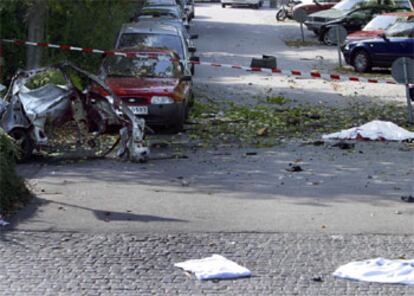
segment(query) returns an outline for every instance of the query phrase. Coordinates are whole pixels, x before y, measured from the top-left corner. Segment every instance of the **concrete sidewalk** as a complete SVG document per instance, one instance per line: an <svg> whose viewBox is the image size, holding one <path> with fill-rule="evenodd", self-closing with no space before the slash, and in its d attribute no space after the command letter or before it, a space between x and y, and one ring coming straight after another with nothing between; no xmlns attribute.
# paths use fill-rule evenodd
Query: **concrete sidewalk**
<svg viewBox="0 0 414 296"><path fill-rule="evenodd" d="M354 260L374 258L379 256L393 259L403 256L407 258L414 257L414 236L394 235L342 235L275 233L198 233L177 234L98 233L26 232L0 232L0 294L4 296L89 295L107 295L116 296L141 295L291 295L311 296L380 295L414 295L414 287L410 286L363 283L333 278L331 274L339 266ZM200 282L193 276L188 276L173 264L191 258L202 258L216 253L220 254L252 270L252 277L247 279Z"/></svg>

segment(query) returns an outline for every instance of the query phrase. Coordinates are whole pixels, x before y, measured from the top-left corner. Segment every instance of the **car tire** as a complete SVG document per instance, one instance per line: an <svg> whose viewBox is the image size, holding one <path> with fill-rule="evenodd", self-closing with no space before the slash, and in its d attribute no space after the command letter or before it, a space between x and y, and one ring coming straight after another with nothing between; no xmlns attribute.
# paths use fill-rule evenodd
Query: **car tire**
<svg viewBox="0 0 414 296"><path fill-rule="evenodd" d="M322 35L320 39L321 39L322 43L328 46L333 46L334 44L329 38L328 31L324 31L326 32L321 32Z"/></svg>
<svg viewBox="0 0 414 296"><path fill-rule="evenodd" d="M195 65L193 64L191 64L190 71L191 75L194 75L195 73Z"/></svg>
<svg viewBox="0 0 414 296"><path fill-rule="evenodd" d="M254 4L253 7L255 9L259 9L260 7L260 5L258 4Z"/></svg>
<svg viewBox="0 0 414 296"><path fill-rule="evenodd" d="M284 21L286 19L287 15L286 11L284 9L280 9L276 14L276 20L279 21Z"/></svg>
<svg viewBox="0 0 414 296"><path fill-rule="evenodd" d="M17 148L16 159L16 161L21 162L28 160L32 155L34 147L33 142L27 129L19 128L15 128L9 132L9 135L15 140Z"/></svg>
<svg viewBox="0 0 414 296"><path fill-rule="evenodd" d="M364 50L357 50L353 56L352 61L352 65L356 71L361 73L370 71L371 67L371 61L368 53Z"/></svg>
<svg viewBox="0 0 414 296"><path fill-rule="evenodd" d="M224 8L227 6L224 4L221 5L223 9Z"/></svg>

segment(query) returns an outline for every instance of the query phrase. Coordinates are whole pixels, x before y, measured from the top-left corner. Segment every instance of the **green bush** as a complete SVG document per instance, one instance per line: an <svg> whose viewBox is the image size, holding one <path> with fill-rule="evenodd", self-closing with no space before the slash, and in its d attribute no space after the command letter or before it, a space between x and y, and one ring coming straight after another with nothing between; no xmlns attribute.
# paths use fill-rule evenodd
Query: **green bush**
<svg viewBox="0 0 414 296"><path fill-rule="evenodd" d="M24 183L23 179L16 174L15 167L15 156L16 150L12 139L0 128L0 214L8 213L18 206L25 202L30 196L29 192Z"/></svg>

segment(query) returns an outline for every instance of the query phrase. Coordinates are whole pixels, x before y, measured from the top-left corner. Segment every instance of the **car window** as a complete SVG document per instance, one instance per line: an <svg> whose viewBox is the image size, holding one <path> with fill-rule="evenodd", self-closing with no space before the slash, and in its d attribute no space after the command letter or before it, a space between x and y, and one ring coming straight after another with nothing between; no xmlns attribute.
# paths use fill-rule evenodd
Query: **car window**
<svg viewBox="0 0 414 296"><path fill-rule="evenodd" d="M169 9L148 7L146 8L144 7L139 14L140 15L144 15L155 16L159 17L160 16L167 16L173 18L180 18L181 16L181 11L177 9Z"/></svg>
<svg viewBox="0 0 414 296"><path fill-rule="evenodd" d="M389 28L384 34L388 37L413 37L414 29L414 22L398 22Z"/></svg>
<svg viewBox="0 0 414 296"><path fill-rule="evenodd" d="M184 55L182 43L180 37L175 35L158 34L140 33L127 33L121 35L120 41L118 47L120 48L127 47L131 47L139 45L143 45L148 47L152 47L163 48L173 50L179 55L182 60Z"/></svg>
<svg viewBox="0 0 414 296"><path fill-rule="evenodd" d="M334 9L343 10L351 10L357 7L360 3L364 2L364 0L344 0L340 2L333 7Z"/></svg>
<svg viewBox="0 0 414 296"><path fill-rule="evenodd" d="M372 9L360 9L350 14L350 18L355 19L359 19L364 20L368 18L369 17L371 17L372 13Z"/></svg>
<svg viewBox="0 0 414 296"><path fill-rule="evenodd" d="M398 21L402 21L406 18L400 16L390 15L385 15L381 16L378 16L373 19L364 27L363 31L384 30L388 29L391 26L396 22Z"/></svg>
<svg viewBox="0 0 414 296"><path fill-rule="evenodd" d="M157 60L153 59L147 59L142 57L130 58L119 56L111 56L105 59L102 68L105 75L112 77L145 77L150 78L154 77L159 78L169 78L178 77L180 72L180 67L178 63L171 61L171 57L165 55L163 56L157 55L161 58Z"/></svg>

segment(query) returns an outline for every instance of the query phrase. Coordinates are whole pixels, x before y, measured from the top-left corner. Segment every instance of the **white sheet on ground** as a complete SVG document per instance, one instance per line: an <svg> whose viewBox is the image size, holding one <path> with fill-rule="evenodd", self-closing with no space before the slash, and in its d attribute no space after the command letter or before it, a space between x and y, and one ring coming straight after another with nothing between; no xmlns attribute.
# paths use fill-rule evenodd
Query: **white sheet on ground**
<svg viewBox="0 0 414 296"><path fill-rule="evenodd" d="M322 136L322 138L326 140L331 139L359 139L359 138L371 140L380 140L401 141L410 139L414 139L414 133L404 129L393 123L384 121L375 120L365 124L359 127L355 127L350 129Z"/></svg>
<svg viewBox="0 0 414 296"><path fill-rule="evenodd" d="M174 264L174 266L184 269L186 271L194 273L196 277L200 280L221 279L231 279L243 277L248 277L252 274L248 269L230 260L229 260L222 256L215 254L210 257L205 258L201 259L189 260L179 263Z"/></svg>
<svg viewBox="0 0 414 296"><path fill-rule="evenodd" d="M370 282L382 283L399 284L414 285L414 260L390 260L381 258L372 259L363 261L355 261L339 267L333 274L334 276L342 278Z"/></svg>

